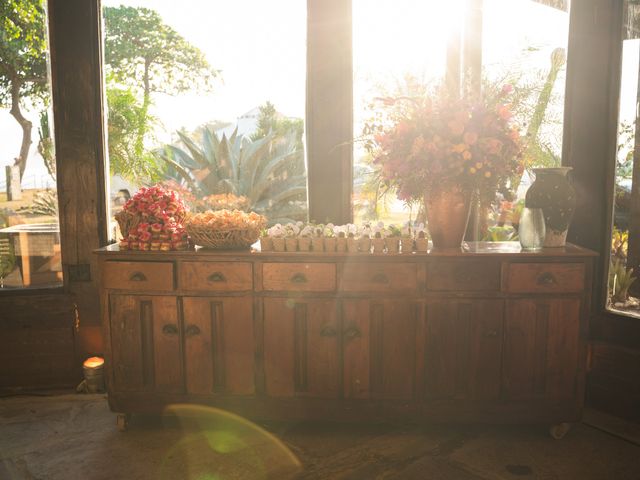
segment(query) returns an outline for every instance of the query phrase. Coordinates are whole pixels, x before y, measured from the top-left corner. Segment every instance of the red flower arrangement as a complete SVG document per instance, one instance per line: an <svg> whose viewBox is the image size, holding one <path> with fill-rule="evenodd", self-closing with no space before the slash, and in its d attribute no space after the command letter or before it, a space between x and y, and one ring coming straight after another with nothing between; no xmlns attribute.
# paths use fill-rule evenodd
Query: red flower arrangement
<svg viewBox="0 0 640 480"><path fill-rule="evenodd" d="M512 88L506 85L495 98L474 103L464 99L453 98L442 90L432 97L424 98L403 97L382 99L386 114L383 124L368 125L368 130L373 133L373 139L366 145L374 158L374 163L379 165L382 178L387 185L396 188L398 197L403 200L421 199L427 190L446 189L457 187L465 189L478 188L483 198L493 197L498 188L507 184L510 178L523 171L522 150L519 133L511 118L511 112L506 100Z"/></svg>
<svg viewBox="0 0 640 480"><path fill-rule="evenodd" d="M188 208L176 191L166 189L159 185L147 188L142 188L125 204L122 212L116 217L121 223L128 222L128 229L122 229L124 238L119 243L121 249L144 250L182 250L188 248L188 237L183 224Z"/></svg>

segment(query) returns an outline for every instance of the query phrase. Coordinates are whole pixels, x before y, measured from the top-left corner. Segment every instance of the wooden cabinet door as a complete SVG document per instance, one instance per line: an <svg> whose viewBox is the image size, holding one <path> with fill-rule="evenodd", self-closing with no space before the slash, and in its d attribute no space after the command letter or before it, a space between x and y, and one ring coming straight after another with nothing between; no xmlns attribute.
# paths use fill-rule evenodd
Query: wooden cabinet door
<svg viewBox="0 0 640 480"><path fill-rule="evenodd" d="M531 298L531 299L508 300L505 331L505 346L503 368L503 388L507 399L522 400L540 398L551 400L568 400L575 397L580 363L580 298Z"/></svg>
<svg viewBox="0 0 640 480"><path fill-rule="evenodd" d="M458 300L457 299L428 301L425 306L425 358L424 362L425 380L425 398L430 399L465 399L484 400L497 399L500 394L501 357L503 334L503 301L486 299Z"/></svg>
<svg viewBox="0 0 640 480"><path fill-rule="evenodd" d="M343 370L343 386L345 398L411 399L415 395L417 330L418 306L407 301L389 300L363 300L344 300L342 308Z"/></svg>
<svg viewBox="0 0 640 480"><path fill-rule="evenodd" d="M144 296L111 294L109 299L110 305L110 325L114 384L113 389L117 391L132 391L153 390L161 392L179 392L183 390L183 383L179 325L178 321L177 298L168 296Z"/></svg>
<svg viewBox="0 0 640 480"><path fill-rule="evenodd" d="M253 302L251 297L183 297L185 375L186 389L188 393L199 394L222 393L246 395L255 393L255 343L253 323Z"/></svg>
<svg viewBox="0 0 640 480"><path fill-rule="evenodd" d="M276 397L308 396L332 398L339 396L339 365L340 359L338 345L339 334L336 310L336 301L332 299L307 299L265 298L263 302L264 312L264 365L266 394Z"/></svg>

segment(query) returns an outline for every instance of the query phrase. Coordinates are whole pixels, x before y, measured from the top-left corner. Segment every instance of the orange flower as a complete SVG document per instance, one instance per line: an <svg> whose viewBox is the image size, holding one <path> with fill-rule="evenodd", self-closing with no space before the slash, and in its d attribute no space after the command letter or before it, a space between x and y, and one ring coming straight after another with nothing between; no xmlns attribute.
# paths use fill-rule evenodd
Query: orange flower
<svg viewBox="0 0 640 480"><path fill-rule="evenodd" d="M464 124L460 122L455 120L452 120L448 122L448 126L452 134L457 135L461 135L464 131Z"/></svg>

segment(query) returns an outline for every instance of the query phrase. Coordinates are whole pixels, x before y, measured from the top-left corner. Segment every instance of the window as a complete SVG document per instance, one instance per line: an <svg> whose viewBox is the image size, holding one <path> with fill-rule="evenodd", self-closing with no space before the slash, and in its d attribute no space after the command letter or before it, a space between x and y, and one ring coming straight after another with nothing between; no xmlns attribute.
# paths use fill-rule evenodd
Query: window
<svg viewBox="0 0 640 480"><path fill-rule="evenodd" d="M111 178L109 195L113 214L117 213L127 199L142 186L159 182L182 192L193 209L207 209L217 204L221 194L232 194L240 204L266 215L270 223L307 219L306 173L304 137L306 54L306 4L298 0L283 0L276 3L247 0L228 2L133 0L102 1L104 25L104 68L108 116L108 147Z"/></svg>
<svg viewBox="0 0 640 480"><path fill-rule="evenodd" d="M640 6L625 2L626 18L627 22L624 30L620 95L620 106L618 124L618 143L615 173L615 187L613 207L613 226L608 281L608 297L607 306L612 310L637 316L640 315L640 309L636 297L640 297L640 290L635 278L640 270L640 227L639 192L637 187L640 171L640 137L638 133L638 103L640 99L640 90L638 80L638 73L640 69Z"/></svg>
<svg viewBox="0 0 640 480"><path fill-rule="evenodd" d="M374 113L367 106L378 97L418 94L433 85L454 80L461 89L472 93L476 81L484 95L509 84L514 89L512 109L525 137L527 172L511 186L516 196L503 193L490 208L480 210L479 238L499 240L515 239L517 215L526 191L532 180L530 173L532 167L560 165L565 79L565 65L569 23L567 2L555 2L523 0L501 0L430 2L408 0L372 2L353 0L354 109L354 132L362 132L365 123ZM358 219L380 219L397 223L415 219L421 206L403 204L379 182L376 167L357 142L354 149L354 216Z"/></svg>
<svg viewBox="0 0 640 480"><path fill-rule="evenodd" d="M48 40L45 2L34 0L20 1L10 0L0 5L0 289L56 287L62 284L62 274L56 181L56 166L53 133L48 55Z"/></svg>

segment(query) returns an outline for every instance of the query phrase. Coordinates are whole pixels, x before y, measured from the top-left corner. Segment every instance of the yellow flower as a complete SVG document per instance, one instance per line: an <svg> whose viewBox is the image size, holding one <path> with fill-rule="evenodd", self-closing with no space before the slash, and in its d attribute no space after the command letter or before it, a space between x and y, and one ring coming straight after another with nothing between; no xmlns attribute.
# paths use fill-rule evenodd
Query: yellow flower
<svg viewBox="0 0 640 480"><path fill-rule="evenodd" d="M483 165L483 163L481 162L477 162L475 165L475 166L477 169L481 169Z"/></svg>
<svg viewBox="0 0 640 480"><path fill-rule="evenodd" d="M487 173L486 171L484 175L486 178L490 178L491 176L491 172L487 171Z"/></svg>
<svg viewBox="0 0 640 480"><path fill-rule="evenodd" d="M475 174L476 173L476 169L472 167L469 170L469 171L471 174Z"/></svg>

